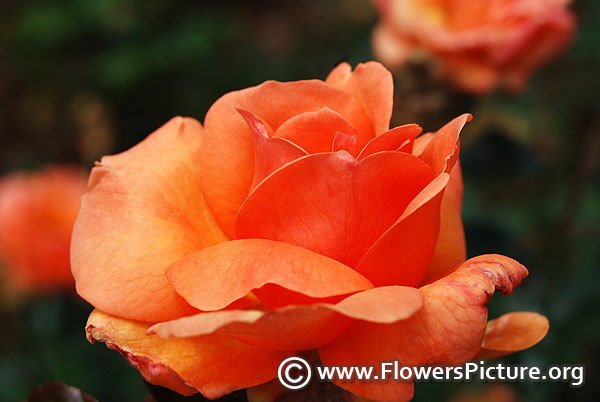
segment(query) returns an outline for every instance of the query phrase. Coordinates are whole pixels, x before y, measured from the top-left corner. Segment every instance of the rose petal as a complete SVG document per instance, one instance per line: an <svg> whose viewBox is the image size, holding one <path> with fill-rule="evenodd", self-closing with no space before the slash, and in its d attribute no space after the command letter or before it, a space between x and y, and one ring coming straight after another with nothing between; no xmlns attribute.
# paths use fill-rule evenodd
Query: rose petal
<svg viewBox="0 0 600 402"><path fill-rule="evenodd" d="M426 146L420 156L433 170L436 175L442 172L450 172L458 159L459 139L460 132L466 123L472 119L471 114L463 114L445 125L430 137Z"/></svg>
<svg viewBox="0 0 600 402"><path fill-rule="evenodd" d="M356 157L358 153L358 136L355 134L349 134L342 132L337 132L335 135L331 151L334 152L340 151L342 150L347 152L353 156Z"/></svg>
<svg viewBox="0 0 600 402"><path fill-rule="evenodd" d="M549 330L549 323L547 318L540 314L533 312L511 312L503 315L493 320L488 321L484 339L480 350L474 359L485 359L498 357L530 348L542 340Z"/></svg>
<svg viewBox="0 0 600 402"><path fill-rule="evenodd" d="M191 305L203 311L219 310L253 290L268 284L276 284L286 289L314 298L323 298L352 293L371 288L371 283L355 271L334 260L294 245L262 239L228 241L187 256L178 261L167 269L167 276L175 290ZM256 293L261 300L265 295Z"/></svg>
<svg viewBox="0 0 600 402"><path fill-rule="evenodd" d="M310 153L330 152L337 132L342 132L350 134L356 133L356 129L351 125L338 113L326 107L314 112L308 112L296 115L285 122L277 129L273 136L288 140ZM361 141L366 142L370 137L366 137Z"/></svg>
<svg viewBox="0 0 600 402"><path fill-rule="evenodd" d="M88 320L86 327L87 338L92 343L96 341L105 342L108 348L117 350L131 362L148 382L172 389L184 395L200 392L208 398L214 399L239 389L260 384L270 380L275 377L278 365L289 354L247 344L227 336L215 334L193 338L164 340L156 336L145 335L151 324L133 321L109 315L99 310L94 310Z"/></svg>
<svg viewBox="0 0 600 402"><path fill-rule="evenodd" d="M483 255L464 262L451 274L420 289L425 297L424 306L409 319L388 325L355 322L339 337L318 350L324 365L378 365L383 361L398 360L407 365L448 365L461 364L475 356L479 349L484 335L487 318L486 304L496 289L509 295L527 274L527 270L513 259L499 255ZM412 394L412 383L390 381L385 383L345 382L335 382L341 387L366 398L385 401L407 400Z"/></svg>
<svg viewBox="0 0 600 402"><path fill-rule="evenodd" d="M381 134L374 138L363 148L358 157L358 159L363 159L372 154L383 151L390 151L397 150L403 146L408 140L412 140L421 133L422 128L415 124L408 124L402 126L396 127L386 132Z"/></svg>
<svg viewBox="0 0 600 402"><path fill-rule="evenodd" d="M375 286L394 285L417 286L423 277L430 263L435 247L438 236L440 221L440 205L444 189L448 181L448 174L442 173L435 179L413 199L402 215L368 250L357 265L356 270L369 279Z"/></svg>
<svg viewBox="0 0 600 402"><path fill-rule="evenodd" d="M270 138L264 123L251 113L240 109L238 111L246 121L252 133L254 146L255 158L255 162L254 177L252 187L253 188L275 170L287 163L307 155L306 151L291 142L281 138Z"/></svg>
<svg viewBox="0 0 600 402"><path fill-rule="evenodd" d="M462 209L463 187L461 168L460 163L456 163L450 175L450 179L445 189L441 204L440 215L440 229L434 253L422 283L429 283L442 277L452 270L466 259L466 245L462 220Z"/></svg>
<svg viewBox="0 0 600 402"><path fill-rule="evenodd" d="M146 321L161 321L196 312L171 287L164 274L165 269L183 256L211 245L227 240L205 204L200 184L199 153L202 137L202 128L196 120L178 117L171 120L139 144L124 153L106 157L92 170L87 193L82 199L82 205L73 232L71 252L71 264L79 295L96 307L122 317Z"/></svg>
<svg viewBox="0 0 600 402"><path fill-rule="evenodd" d="M337 67L328 78L327 82L340 88L352 95L359 100L372 123L374 132L378 135L389 130L389 126L392 113L393 103L393 78L391 73L381 64L377 62L359 63L354 71L350 73L349 78L343 77L347 70L346 65L342 64Z"/></svg>
<svg viewBox="0 0 600 402"><path fill-rule="evenodd" d="M335 305L321 303L308 306L287 306L268 312L253 310L221 311L203 313L157 324L148 329L148 333L153 333L163 338L171 338L192 337L214 333L230 335L245 342L274 349L299 351L315 349L331 341L344 331L351 320L361 320L380 323L391 323L408 318L422 307L423 297L419 289L395 286L371 289L350 296Z"/></svg>
<svg viewBox="0 0 600 402"><path fill-rule="evenodd" d="M352 66L346 62L341 62L334 67L334 68L329 74L326 79L325 82L338 88L342 88L344 87L352 72Z"/></svg>
<svg viewBox="0 0 600 402"><path fill-rule="evenodd" d="M379 152L359 162L346 152L309 155L285 166L261 183L247 199L237 215L237 238L261 238L275 240L297 245L335 259L353 268L366 251L400 216L408 204L432 179L431 170L420 160L412 155L398 152ZM266 210L270 219L264 219Z"/></svg>
<svg viewBox="0 0 600 402"><path fill-rule="evenodd" d="M243 118L235 110L236 108L245 110L255 115L276 131L287 120L294 116L307 112L314 112L324 107L328 107L341 115L362 135L368 140L374 136L371 123L359 102L350 95L319 80L308 80L284 83L268 81L258 86L226 94L214 103L206 115L205 124L206 133L201 152L200 167L206 200L223 230L231 237L234 233L235 215L248 193L254 176L254 155L251 132Z"/></svg>

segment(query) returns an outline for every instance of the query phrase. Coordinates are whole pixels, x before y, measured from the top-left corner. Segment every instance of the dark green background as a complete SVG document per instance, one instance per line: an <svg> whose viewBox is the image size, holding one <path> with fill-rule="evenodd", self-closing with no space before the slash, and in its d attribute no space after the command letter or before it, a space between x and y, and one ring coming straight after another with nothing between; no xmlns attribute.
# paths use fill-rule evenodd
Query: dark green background
<svg viewBox="0 0 600 402"><path fill-rule="evenodd" d="M174 115L190 115L202 121L209 106L223 93L274 79L285 81L324 77L341 58L354 64L372 59L369 40L377 16L367 0L240 1L91 0L81 1L5 1L0 2L0 174L53 162L76 162L88 167L103 154L118 152L132 146ZM523 401L591 401L600 394L600 319L600 192L598 168L600 149L600 2L593 0L580 0L573 6L580 20L575 42L566 53L538 72L525 93L514 97L497 94L476 100L453 93L417 66L396 77L396 124L415 121L430 131L462 112L473 112L475 119L463 132L461 156L465 181L464 219L470 256L491 252L512 256L530 268L530 275L511 297L495 296L489 306L491 318L511 310L533 310L548 315L552 327L546 339L530 350L503 359L507 362L546 366L554 364L586 364L587 384L577 390L560 383L515 383ZM143 401L146 391L139 375L115 352L86 342L82 329L91 307L69 295L34 297L0 308L0 401L19 401L35 384L59 379L83 389L103 401ZM417 384L415 401L448 400L462 384Z"/></svg>

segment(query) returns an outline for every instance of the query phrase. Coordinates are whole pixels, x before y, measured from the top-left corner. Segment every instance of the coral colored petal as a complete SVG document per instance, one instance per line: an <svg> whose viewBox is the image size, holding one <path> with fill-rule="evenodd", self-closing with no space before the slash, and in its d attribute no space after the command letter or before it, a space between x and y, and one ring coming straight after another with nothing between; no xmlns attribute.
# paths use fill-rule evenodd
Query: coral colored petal
<svg viewBox="0 0 600 402"><path fill-rule="evenodd" d="M371 122L358 101L350 95L319 80L309 80L284 83L268 81L258 86L228 93L215 102L208 112L205 119L205 136L202 148L199 168L203 173L202 181L207 202L223 230L231 237L234 233L235 215L249 192L254 176L254 155L251 132L243 118L236 112L236 108L245 110L255 115L276 131L286 121L292 117L307 112L316 112L326 106L339 114L367 140L374 136ZM310 150L299 144L304 150Z"/></svg>
<svg viewBox="0 0 600 402"><path fill-rule="evenodd" d="M453 273L420 289L425 297L424 306L409 319L388 325L375 324L355 321L341 336L318 350L323 365L379 365L383 361L398 360L405 365L457 365L469 360L479 351L486 327L487 313L485 306L496 289L509 295L527 274L527 270L513 259L498 255L483 255L464 262ZM412 392L411 384L391 381L385 383L347 382L335 382L338 386L364 397L375 400L390 401L402 400Z"/></svg>
<svg viewBox="0 0 600 402"><path fill-rule="evenodd" d="M201 310L208 311L219 310L252 291L268 284L276 284L292 291L316 298L321 298L352 293L371 288L371 283L352 269L334 260L299 247L284 243L260 239L228 241L187 256L178 261L167 269L168 278L174 288L188 303Z"/></svg>
<svg viewBox="0 0 600 402"><path fill-rule="evenodd" d="M330 75L327 82L340 88L352 95L359 100L368 116L371 120L375 134L378 135L389 130L389 126L392 113L393 103L393 78L391 73L381 64L377 62L359 63L354 71L349 74L347 78L344 76L347 71L347 65L342 64L335 68Z"/></svg>
<svg viewBox="0 0 600 402"><path fill-rule="evenodd" d="M433 170L436 175L442 172L450 172L458 159L459 137L460 132L466 123L472 119L471 114L463 114L445 125L436 132L429 140L425 148L420 156Z"/></svg>
<svg viewBox="0 0 600 402"><path fill-rule="evenodd" d="M182 337L192 337L214 333L227 334L248 343L279 350L311 350L326 344L340 335L351 321L355 319L379 323L391 323L408 318L421 308L423 301L423 296L419 289L393 286L370 289L350 296L335 305L321 303L308 306L288 306L269 312L252 310L220 311L203 313L153 325L147 332L159 335L161 338Z"/></svg>
<svg viewBox="0 0 600 402"><path fill-rule="evenodd" d="M167 267L184 256L208 246L227 240L221 231L204 201L200 183L199 150L202 139L202 127L196 120L178 117L171 120L133 148L120 154L106 157L92 170L86 195L82 198L82 205L73 232L71 252L72 269L79 295L99 309L122 317L144 321L161 321L196 312L171 287L164 273Z"/></svg>
<svg viewBox="0 0 600 402"><path fill-rule="evenodd" d="M396 127L386 132L381 134L374 138L363 148L358 157L358 159L363 159L372 154L383 151L390 151L397 150L405 144L407 140L413 140L416 136L420 134L422 130L421 127L415 124L408 124L402 126Z"/></svg>
<svg viewBox="0 0 600 402"><path fill-rule="evenodd" d="M203 313L173 321L157 324L149 330L164 338L175 337L192 337L198 334L217 333L231 336L248 343L277 350L292 350L297 351L313 349L329 342L345 330L349 324L351 320L325 308L312 306L288 306L274 312L266 313L255 311L236 311L239 317L220 317L229 312L222 311ZM221 321L216 328L215 320Z"/></svg>
<svg viewBox="0 0 600 402"><path fill-rule="evenodd" d="M338 113L326 107L314 112L308 112L297 115L284 122L276 131L272 136L289 140L309 153L330 152L337 132L342 132L350 134L356 133L355 128L351 125ZM368 141L367 137L362 141Z"/></svg>
<svg viewBox="0 0 600 402"><path fill-rule="evenodd" d="M461 215L463 192L463 184L460 163L456 163L450 175L450 179L445 189L441 204L440 214L440 229L434 253L422 283L429 283L442 277L452 270L466 259L466 245Z"/></svg>
<svg viewBox="0 0 600 402"><path fill-rule="evenodd" d="M415 197L395 224L382 235L369 249L359 263L356 269L376 286L395 285L416 286L424 276L433 254L438 236L440 221L440 204L442 200L442 195L448 181L448 174L442 173Z"/></svg>
<svg viewBox="0 0 600 402"><path fill-rule="evenodd" d="M311 155L295 161L283 167L264 180L245 201L238 214L236 225L238 238L263 238L294 244L335 259L354 268L366 251L400 216L410 202L433 178L430 168L417 157L402 152L381 152L359 161L345 152L337 152Z"/></svg>
<svg viewBox="0 0 600 402"><path fill-rule="evenodd" d="M275 377L278 364L289 354L246 344L227 336L215 334L189 339L176 339L164 340L156 336L145 335L151 324L128 320L109 315L99 310L94 310L88 320L86 327L87 338L91 342L105 342L108 347L118 351L131 362L148 382L169 388L185 395L201 392L206 398L214 399L239 389L260 384L270 380Z"/></svg>
<svg viewBox="0 0 600 402"><path fill-rule="evenodd" d="M549 323L547 318L540 314L533 312L513 312L508 313L488 322L485 335L480 350L474 359L485 359L498 357L523 350L532 347L543 339L549 330Z"/></svg>
<svg viewBox="0 0 600 402"><path fill-rule="evenodd" d="M330 72L325 81L326 83L334 86L340 88L344 87L352 72L352 66L346 62L341 62Z"/></svg>
<svg viewBox="0 0 600 402"><path fill-rule="evenodd" d="M430 142L434 135L434 133L425 133L419 136L414 140L414 144L412 153L416 156L421 156L428 143Z"/></svg>
<svg viewBox="0 0 600 402"><path fill-rule="evenodd" d="M335 135L331 151L335 152L343 150L349 153L355 157L358 155L358 136L355 134L349 134L342 132L337 132Z"/></svg>
<svg viewBox="0 0 600 402"><path fill-rule="evenodd" d="M281 138L270 138L266 127L258 118L249 112L239 109L238 111L246 121L251 130L254 144L255 162L254 177L252 187L253 188L265 178L274 171L285 164L308 154L305 151L291 142Z"/></svg>

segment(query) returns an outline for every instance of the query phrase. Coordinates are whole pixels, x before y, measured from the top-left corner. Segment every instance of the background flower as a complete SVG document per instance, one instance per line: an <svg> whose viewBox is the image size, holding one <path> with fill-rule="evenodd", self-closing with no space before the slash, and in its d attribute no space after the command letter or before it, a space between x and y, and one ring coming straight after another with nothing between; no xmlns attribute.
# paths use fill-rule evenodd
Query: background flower
<svg viewBox="0 0 600 402"><path fill-rule="evenodd" d="M514 92L522 90L533 72L561 52L570 41L575 27L574 16L568 8L569 0L495 0L489 1L435 0L374 0L381 16L381 22L374 32L373 41L376 55L389 66L400 66L412 58L426 57L433 63L438 63L450 82L462 90L479 94L488 92L500 86Z"/></svg>
<svg viewBox="0 0 600 402"><path fill-rule="evenodd" d="M71 273L69 257L71 234L79 208L80 198L85 191L86 177L80 168L72 166L48 166L35 173L14 173L0 179L0 263L2 267L2 273L9 291L47 291L61 289L72 290L74 283Z"/></svg>

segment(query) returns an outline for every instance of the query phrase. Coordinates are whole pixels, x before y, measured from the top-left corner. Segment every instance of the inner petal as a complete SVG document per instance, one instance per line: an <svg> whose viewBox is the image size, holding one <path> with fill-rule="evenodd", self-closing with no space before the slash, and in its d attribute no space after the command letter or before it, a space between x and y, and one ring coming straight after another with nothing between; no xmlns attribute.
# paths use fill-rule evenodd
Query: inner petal
<svg viewBox="0 0 600 402"><path fill-rule="evenodd" d="M332 149L332 144L337 132L342 132L350 134L356 134L357 132L353 126L349 123L338 113L326 107L314 112L307 112L299 114L289 119L280 126L272 136L288 140L310 153L330 152Z"/></svg>

